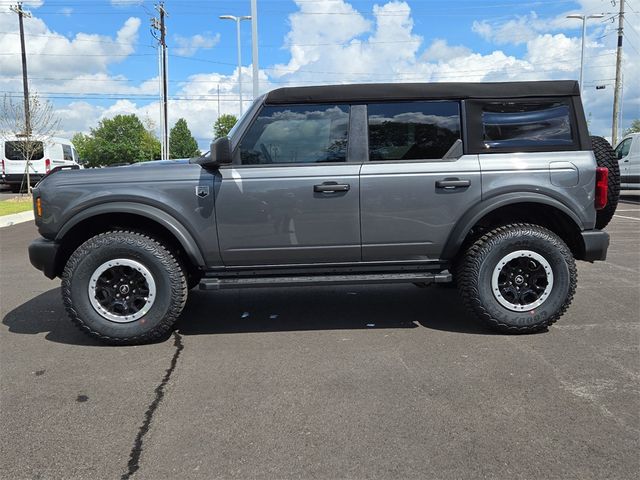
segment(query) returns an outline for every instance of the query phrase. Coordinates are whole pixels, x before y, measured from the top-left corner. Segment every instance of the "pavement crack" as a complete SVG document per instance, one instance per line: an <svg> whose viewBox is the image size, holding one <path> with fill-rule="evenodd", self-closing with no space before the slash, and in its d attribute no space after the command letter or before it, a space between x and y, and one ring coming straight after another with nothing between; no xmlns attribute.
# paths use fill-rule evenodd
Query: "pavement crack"
<svg viewBox="0 0 640 480"><path fill-rule="evenodd" d="M139 464L143 449L143 442L144 436L148 433L154 414L162 400L164 396L166 387L177 364L178 359L184 347L180 333L173 332L175 350L169 367L166 371L160 383L154 390L155 396L145 412L143 422L139 429L129 456L129 460L127 466L127 472L122 475L121 480L129 480L141 466Z"/></svg>

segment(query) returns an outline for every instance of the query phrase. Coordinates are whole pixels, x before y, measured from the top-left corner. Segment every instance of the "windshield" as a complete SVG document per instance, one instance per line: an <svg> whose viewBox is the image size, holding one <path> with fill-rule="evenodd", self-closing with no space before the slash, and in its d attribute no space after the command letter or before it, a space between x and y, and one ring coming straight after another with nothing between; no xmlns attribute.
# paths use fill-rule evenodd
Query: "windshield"
<svg viewBox="0 0 640 480"><path fill-rule="evenodd" d="M11 160L26 160L28 156L32 160L41 160L44 156L44 151L43 142L39 141L5 141L5 150L4 154L6 159Z"/></svg>

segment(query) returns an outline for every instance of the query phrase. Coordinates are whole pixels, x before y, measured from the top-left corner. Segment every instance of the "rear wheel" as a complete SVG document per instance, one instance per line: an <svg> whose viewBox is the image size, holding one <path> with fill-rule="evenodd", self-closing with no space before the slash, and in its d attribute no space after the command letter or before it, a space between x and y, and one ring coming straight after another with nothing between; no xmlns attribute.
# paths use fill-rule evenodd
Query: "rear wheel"
<svg viewBox="0 0 640 480"><path fill-rule="evenodd" d="M620 175L619 164L613 149L607 140L601 137L593 136L591 138L593 151L598 166L607 168L609 172L608 175L608 188L607 203L605 207L597 212L596 223L596 228L601 229L605 228L613 217L618 204L620 188Z"/></svg>
<svg viewBox="0 0 640 480"><path fill-rule="evenodd" d="M542 330L557 321L570 305L576 288L577 274L574 258L565 243L554 233L540 226L527 224L515 224L497 228L484 235L469 247L459 264L458 277L459 291L467 308L494 329L506 333L530 333Z"/></svg>
<svg viewBox="0 0 640 480"><path fill-rule="evenodd" d="M89 335L111 344L141 344L161 339L168 335L184 306L187 296L187 281L179 263L169 250L159 242L140 233L121 231L113 231L98 235L86 241L71 255L64 270L62 282L62 294L65 307L73 322Z"/></svg>

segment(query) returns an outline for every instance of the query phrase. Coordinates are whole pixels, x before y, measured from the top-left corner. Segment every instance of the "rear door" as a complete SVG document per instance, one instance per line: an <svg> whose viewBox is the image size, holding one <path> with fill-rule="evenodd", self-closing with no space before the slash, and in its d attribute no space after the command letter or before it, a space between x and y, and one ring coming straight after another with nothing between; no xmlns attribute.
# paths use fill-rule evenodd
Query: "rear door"
<svg viewBox="0 0 640 480"><path fill-rule="evenodd" d="M220 249L224 264L230 266L357 262L361 261L359 169L363 160L348 154L348 141L350 105L327 104L317 105L264 106L240 141L234 154L235 164L219 168L220 177L216 183L215 202Z"/></svg>
<svg viewBox="0 0 640 480"><path fill-rule="evenodd" d="M19 176L26 174L26 158L31 158L30 165L30 173L35 174L44 173L40 167L43 162L45 152L44 151L45 147L42 141L10 140L4 141L4 166L6 175Z"/></svg>
<svg viewBox="0 0 640 480"><path fill-rule="evenodd" d="M426 101L422 102L372 103L367 106L369 161L364 164L361 171L362 250L364 261L419 261L439 259L449 234L462 214L479 201L481 196L480 169L477 155L463 155L461 137L461 104L456 101Z"/></svg>

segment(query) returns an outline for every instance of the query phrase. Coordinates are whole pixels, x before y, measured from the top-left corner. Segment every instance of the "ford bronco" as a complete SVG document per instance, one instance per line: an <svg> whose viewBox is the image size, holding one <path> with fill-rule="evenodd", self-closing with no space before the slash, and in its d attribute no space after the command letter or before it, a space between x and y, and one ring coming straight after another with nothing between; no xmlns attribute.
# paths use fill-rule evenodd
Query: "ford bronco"
<svg viewBox="0 0 640 480"><path fill-rule="evenodd" d="M167 336L182 311L190 288L215 289L370 283L455 284L469 309L496 330L508 333L536 332L551 325L568 309L574 295L577 278L575 260L605 260L610 236L603 230L616 208L619 185L618 162L609 144L601 138L589 136L577 81L540 82L334 85L277 89L259 97L227 136L215 140L208 155L187 161L153 162L113 168L53 171L34 188L35 221L42 237L29 246L30 262L50 278L61 277L63 302L73 322L90 335L114 344L149 342Z"/></svg>

